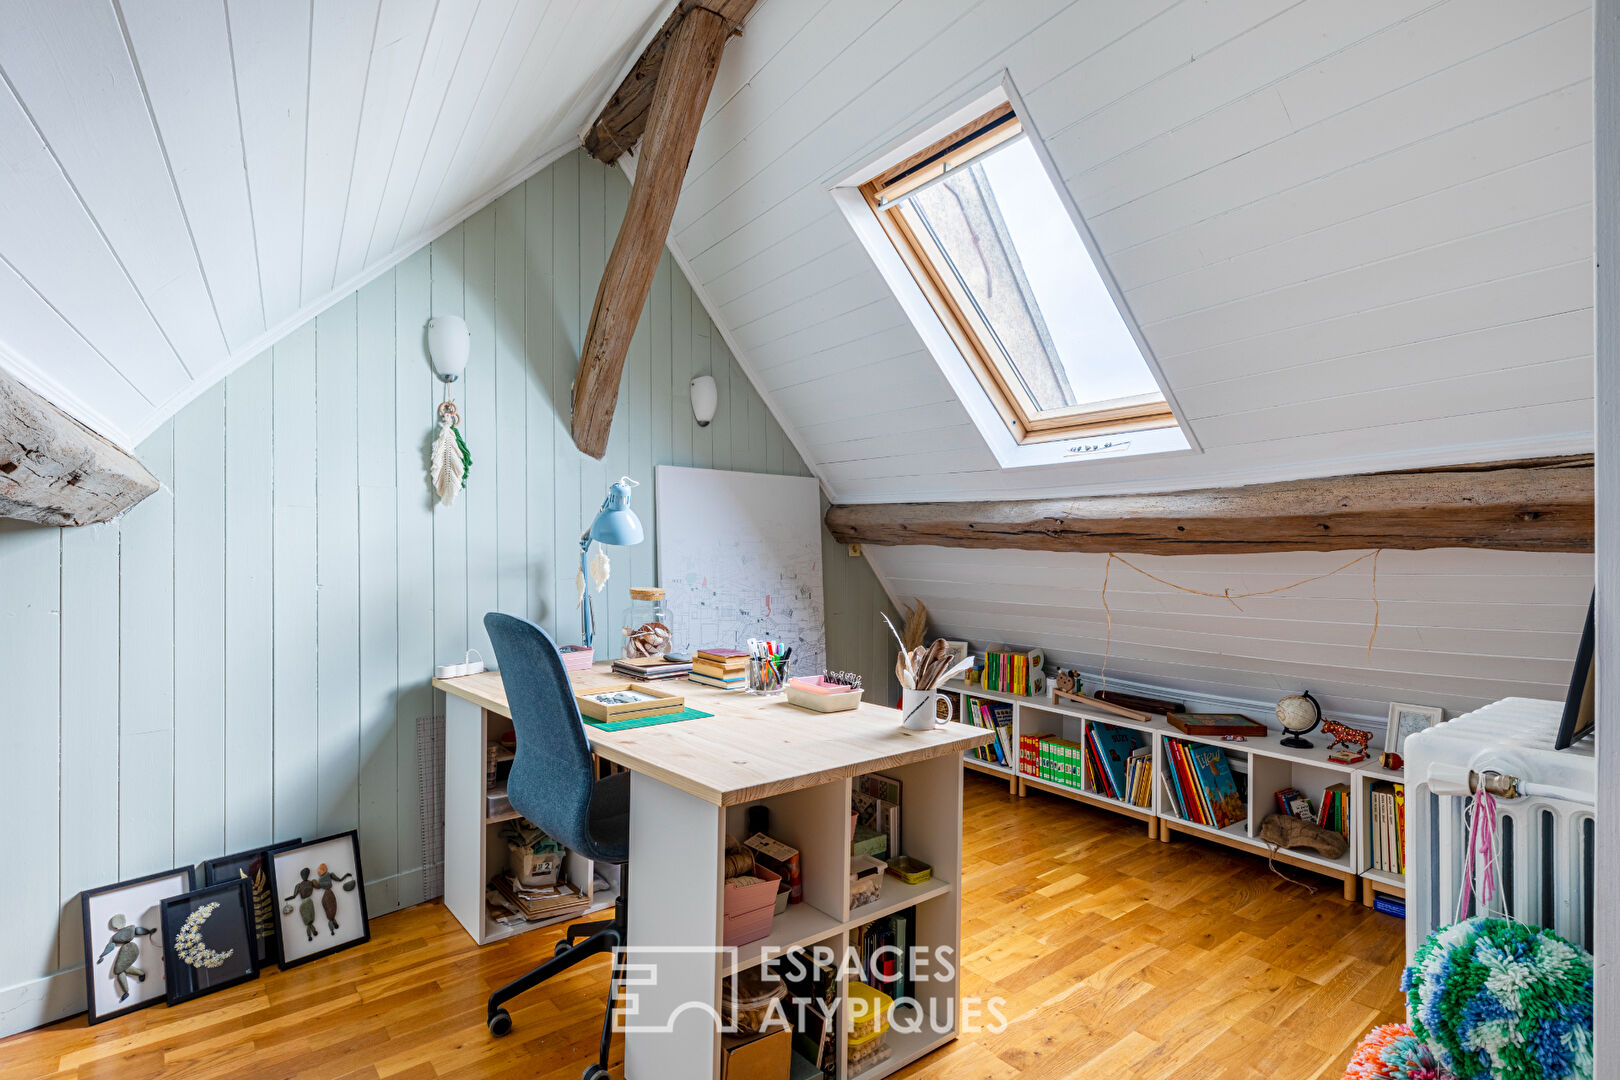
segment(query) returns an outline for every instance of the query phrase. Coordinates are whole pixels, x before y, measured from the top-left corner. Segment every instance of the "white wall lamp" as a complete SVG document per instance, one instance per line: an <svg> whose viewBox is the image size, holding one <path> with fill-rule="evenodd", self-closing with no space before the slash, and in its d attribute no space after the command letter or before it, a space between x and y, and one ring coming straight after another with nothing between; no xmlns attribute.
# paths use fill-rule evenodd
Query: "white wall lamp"
<svg viewBox="0 0 1620 1080"><path fill-rule="evenodd" d="M427 340L430 356L439 377L447 384L456 381L466 370L470 348L470 333L466 323L462 318L451 315L432 317L427 326Z"/></svg>
<svg viewBox="0 0 1620 1080"><path fill-rule="evenodd" d="M691 402L695 421L701 427L707 427L713 419L717 408L718 398L716 382L711 375L702 375L691 380L690 387Z"/></svg>

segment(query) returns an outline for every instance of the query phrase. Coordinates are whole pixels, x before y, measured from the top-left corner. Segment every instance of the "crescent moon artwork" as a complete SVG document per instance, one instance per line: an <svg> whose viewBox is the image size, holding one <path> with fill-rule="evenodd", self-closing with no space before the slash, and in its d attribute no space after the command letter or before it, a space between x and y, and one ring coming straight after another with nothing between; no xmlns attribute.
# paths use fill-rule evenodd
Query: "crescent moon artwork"
<svg viewBox="0 0 1620 1080"><path fill-rule="evenodd" d="M210 902L195 909L185 920L174 940L175 954L188 965L200 969L217 969L234 954L234 949L221 953L208 948L202 937L201 927L221 905L217 902Z"/></svg>

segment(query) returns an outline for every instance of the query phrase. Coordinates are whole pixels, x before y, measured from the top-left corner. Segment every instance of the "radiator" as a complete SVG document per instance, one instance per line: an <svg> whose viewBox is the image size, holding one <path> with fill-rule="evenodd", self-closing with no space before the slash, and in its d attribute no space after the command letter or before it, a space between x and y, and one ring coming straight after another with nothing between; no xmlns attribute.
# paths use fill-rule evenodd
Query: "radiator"
<svg viewBox="0 0 1620 1080"><path fill-rule="evenodd" d="M1456 920L1462 892L1471 778L1493 772L1519 780L1519 797L1497 799L1499 894L1487 912L1552 929L1589 950L1593 944L1593 901L1595 745L1591 737L1564 751L1552 750L1563 709L1562 702L1510 697L1408 737L1404 749L1407 790L1407 956L1434 930ZM1465 916L1488 913L1479 909L1479 886L1486 867L1478 866Z"/></svg>

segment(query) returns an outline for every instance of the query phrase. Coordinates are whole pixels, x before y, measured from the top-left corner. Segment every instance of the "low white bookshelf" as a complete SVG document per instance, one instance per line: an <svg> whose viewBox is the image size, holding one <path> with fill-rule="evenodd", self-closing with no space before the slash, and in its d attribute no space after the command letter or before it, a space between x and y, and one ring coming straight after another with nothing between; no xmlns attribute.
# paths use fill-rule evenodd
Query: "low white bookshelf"
<svg viewBox="0 0 1620 1080"><path fill-rule="evenodd" d="M1372 905L1374 893L1404 898L1404 875L1372 870L1369 814L1371 785L1380 781L1404 782L1401 771L1381 768L1373 758L1352 765L1329 760L1329 738L1313 732L1310 750L1283 746L1280 731L1238 742L1183 733L1159 715L1143 722L1050 695L1027 697L983 689L954 680L942 689L958 698L973 697L1013 704L1012 740L1015 752L1021 735L1056 734L1084 745L1089 724L1097 724L1137 731L1152 750L1154 781L1149 806L1139 806L1104 795L1090 786L1078 788L1018 771L1000 766L964 757L969 767L1009 779L1013 792L1021 796L1033 791L1051 794L1143 821L1149 834L1167 843L1178 833L1215 842L1340 880L1345 898ZM1246 818L1220 830L1180 817L1165 787L1168 739L1212 745L1226 751L1230 768L1245 781ZM1263 819L1275 809L1274 792L1291 786L1319 805L1326 788L1341 782L1349 787L1350 834L1348 852L1338 859L1328 859L1306 851L1273 850L1258 835Z"/></svg>

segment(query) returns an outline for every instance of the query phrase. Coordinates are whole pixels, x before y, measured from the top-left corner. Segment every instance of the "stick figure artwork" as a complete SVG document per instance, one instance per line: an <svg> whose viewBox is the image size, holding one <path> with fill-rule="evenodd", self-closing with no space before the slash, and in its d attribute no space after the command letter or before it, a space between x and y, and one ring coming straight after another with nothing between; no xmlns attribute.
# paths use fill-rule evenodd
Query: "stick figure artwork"
<svg viewBox="0 0 1620 1080"><path fill-rule="evenodd" d="M120 1003L128 999L129 985L126 977L131 975L141 982L145 981L147 973L136 965L140 957L139 937L155 934L156 928L148 928L137 925L129 925L124 914L114 914L107 924L112 933L96 962L98 966L110 954L116 951L109 975L117 989Z"/></svg>
<svg viewBox="0 0 1620 1080"><path fill-rule="evenodd" d="M335 936L340 927L337 921L337 899L333 885L353 878L352 874L333 874L325 863L320 863L314 872L316 877L311 881L311 870L307 867L300 870L300 881L294 886L293 893L283 899L287 901L299 900L299 914L306 930L306 940L312 940L318 936L315 921L314 893L321 892L321 906L326 918L330 934Z"/></svg>
<svg viewBox="0 0 1620 1080"><path fill-rule="evenodd" d="M369 923L357 831L351 830L271 853L272 899L279 908L279 964L284 969L370 940Z"/></svg>

